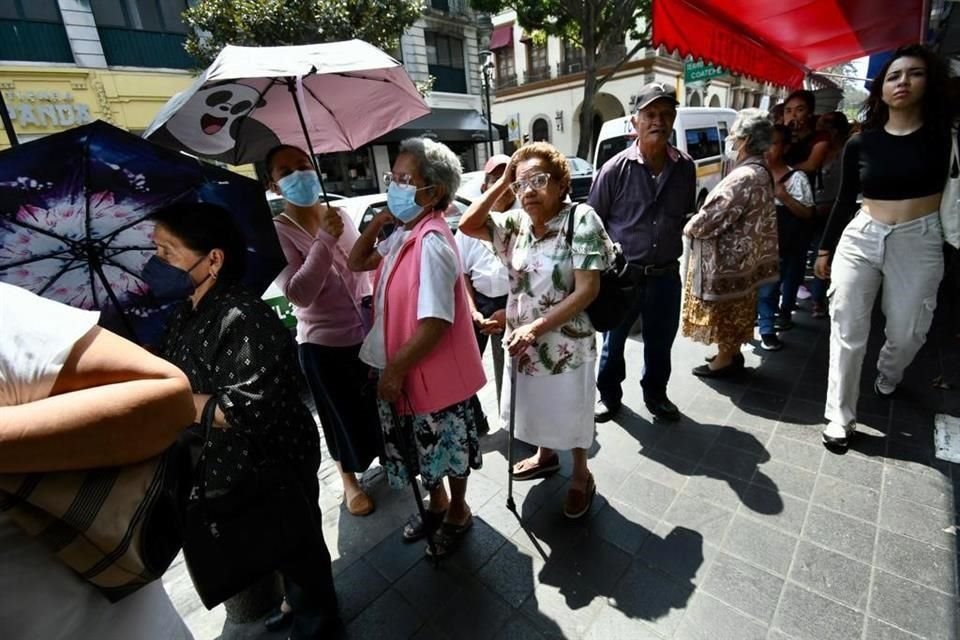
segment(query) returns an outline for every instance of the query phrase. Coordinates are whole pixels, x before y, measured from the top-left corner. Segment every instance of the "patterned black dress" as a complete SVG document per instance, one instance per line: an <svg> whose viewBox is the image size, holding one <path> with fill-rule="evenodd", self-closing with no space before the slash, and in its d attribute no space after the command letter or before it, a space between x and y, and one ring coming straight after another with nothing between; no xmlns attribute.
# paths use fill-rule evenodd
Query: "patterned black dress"
<svg viewBox="0 0 960 640"><path fill-rule="evenodd" d="M305 387L292 337L269 306L238 285L217 285L204 296L195 309L188 300L172 314L161 344L160 355L180 368L188 378L195 394L218 394L218 403L230 425L230 429L213 429L207 445L207 485L209 491L228 490L249 466L251 452L230 432L234 429L244 432L267 458L315 476L320 456L319 432L313 417L301 398Z"/></svg>

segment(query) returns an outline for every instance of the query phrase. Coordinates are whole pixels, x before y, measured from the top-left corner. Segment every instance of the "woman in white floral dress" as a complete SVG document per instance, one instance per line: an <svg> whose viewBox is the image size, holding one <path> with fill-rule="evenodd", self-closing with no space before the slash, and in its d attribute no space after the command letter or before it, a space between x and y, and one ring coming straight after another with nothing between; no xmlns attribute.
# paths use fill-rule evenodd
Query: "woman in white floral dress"
<svg viewBox="0 0 960 640"><path fill-rule="evenodd" d="M572 450L574 469L564 506L564 514L573 519L588 513L596 487L587 465L587 449L592 445L594 428L596 333L585 311L599 291L601 272L611 263L613 246L598 216L588 205L565 202L571 179L566 159L552 144L534 143L517 150L502 177L465 213L459 224L460 233L490 241L509 270L510 288L506 310L507 330L506 347L512 356L510 366L517 366L516 437L539 447L534 455L517 463L512 470L515 479L528 480L552 474L559 469L557 450ZM490 207L509 188L515 192L523 209L490 216ZM502 413L508 412L509 389L504 389ZM569 218L573 214L572 242L568 240Z"/></svg>

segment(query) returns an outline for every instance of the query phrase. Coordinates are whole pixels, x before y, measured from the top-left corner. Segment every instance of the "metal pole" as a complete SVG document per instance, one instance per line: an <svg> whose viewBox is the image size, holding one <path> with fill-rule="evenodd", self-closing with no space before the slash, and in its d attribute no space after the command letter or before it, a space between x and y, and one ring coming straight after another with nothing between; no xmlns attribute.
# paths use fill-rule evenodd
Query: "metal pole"
<svg viewBox="0 0 960 640"><path fill-rule="evenodd" d="M292 97L304 137L307 144L307 152L311 160L320 181L322 193L325 205L329 207L329 201L319 166L308 131L300 102L297 97L296 92L296 80L292 77L286 78L287 85Z"/></svg>
<svg viewBox="0 0 960 640"><path fill-rule="evenodd" d="M17 147L19 143L18 139L8 112L2 90L0 90L0 114L10 147Z"/></svg>
<svg viewBox="0 0 960 640"><path fill-rule="evenodd" d="M493 134L492 115L490 97L490 69L485 65L483 69L485 97L487 114L488 136L488 158L493 155Z"/></svg>

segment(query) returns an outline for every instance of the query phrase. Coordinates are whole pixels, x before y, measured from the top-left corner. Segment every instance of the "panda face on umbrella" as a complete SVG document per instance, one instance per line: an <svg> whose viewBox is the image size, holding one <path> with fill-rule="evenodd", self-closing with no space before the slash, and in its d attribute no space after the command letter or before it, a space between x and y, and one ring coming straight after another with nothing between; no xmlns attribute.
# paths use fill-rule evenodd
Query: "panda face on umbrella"
<svg viewBox="0 0 960 640"><path fill-rule="evenodd" d="M167 123L166 128L185 148L200 154L214 155L227 152L235 146L238 129L242 121L241 117L248 114L261 98L255 89L240 84L230 84L203 89Z"/></svg>

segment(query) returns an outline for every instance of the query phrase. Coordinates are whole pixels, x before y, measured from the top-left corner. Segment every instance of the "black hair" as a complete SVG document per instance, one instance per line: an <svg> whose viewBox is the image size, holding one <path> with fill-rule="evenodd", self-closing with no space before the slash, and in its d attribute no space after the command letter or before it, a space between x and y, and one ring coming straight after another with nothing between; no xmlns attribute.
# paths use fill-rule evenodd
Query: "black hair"
<svg viewBox="0 0 960 640"><path fill-rule="evenodd" d="M801 90L796 90L789 94L783 104L785 105L794 99L801 99L806 105L811 114L815 111L816 100L813 92L805 89L799 89Z"/></svg>
<svg viewBox="0 0 960 640"><path fill-rule="evenodd" d="M246 266L246 243L241 233L234 223L230 213L221 206L200 202L178 202L159 209L150 215L150 219L157 224L162 224L164 228L181 241L189 249L199 254L206 254L215 249L220 249L224 255L224 263L218 274L217 282L227 284L239 282L244 275Z"/></svg>
<svg viewBox="0 0 960 640"><path fill-rule="evenodd" d="M826 128L836 135L839 140L844 141L849 137L851 126L850 122L845 114L839 110L822 115L821 118L825 124Z"/></svg>
<svg viewBox="0 0 960 640"><path fill-rule="evenodd" d="M781 136L782 142L789 144L791 141L793 133L791 129L787 125L779 124L775 124L773 127L772 132Z"/></svg>
<svg viewBox="0 0 960 640"><path fill-rule="evenodd" d="M948 84L949 74L944 60L925 45L912 44L897 49L876 75L871 83L869 94L861 109L865 129L879 129L885 125L889 116L889 108L882 100L882 91L885 79L893 63L900 58L911 57L923 60L926 68L926 81L925 92L922 98L922 110L923 124L937 131L949 131L953 115L949 99Z"/></svg>
<svg viewBox="0 0 960 640"><path fill-rule="evenodd" d="M287 144L279 144L270 149L267 153L264 161L266 173L266 179L269 185L272 181L272 174L273 164L276 156L283 151L292 150L300 153L310 159L310 155L304 150L298 146Z"/></svg>

